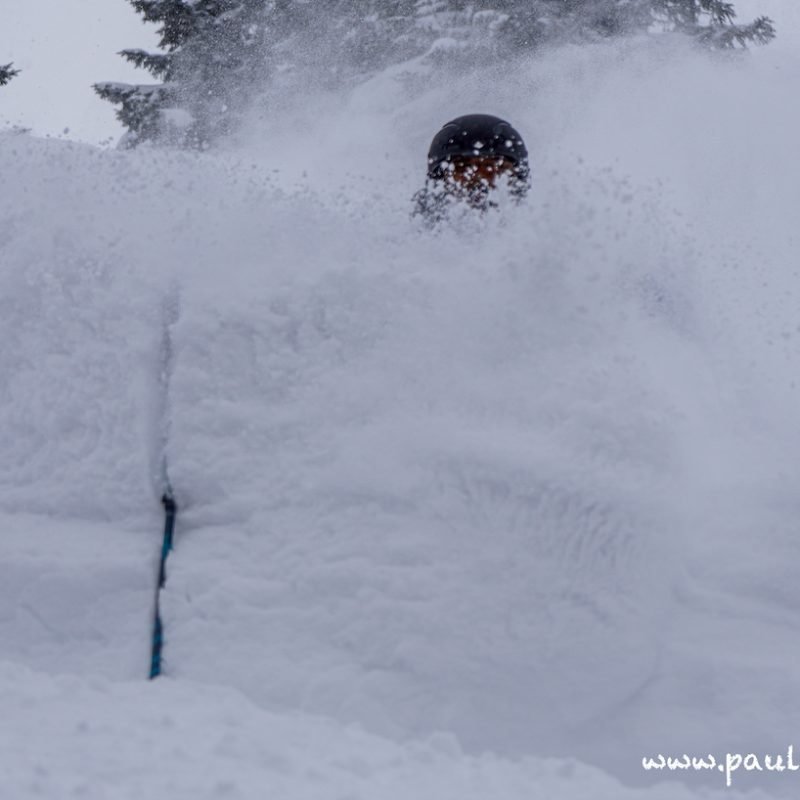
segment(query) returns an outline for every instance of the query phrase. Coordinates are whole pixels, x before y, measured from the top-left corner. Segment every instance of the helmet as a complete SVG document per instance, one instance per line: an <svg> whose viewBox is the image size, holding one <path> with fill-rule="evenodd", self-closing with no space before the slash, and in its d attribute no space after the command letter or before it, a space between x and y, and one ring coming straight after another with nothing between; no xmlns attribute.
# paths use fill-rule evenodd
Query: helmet
<svg viewBox="0 0 800 800"><path fill-rule="evenodd" d="M445 165L457 157L487 156L506 159L514 163L516 179L526 182L528 178L528 152L520 134L507 122L495 116L482 114L473 114L459 117L445 124L432 141L428 155L428 177L435 180L440 180L446 176Z"/></svg>

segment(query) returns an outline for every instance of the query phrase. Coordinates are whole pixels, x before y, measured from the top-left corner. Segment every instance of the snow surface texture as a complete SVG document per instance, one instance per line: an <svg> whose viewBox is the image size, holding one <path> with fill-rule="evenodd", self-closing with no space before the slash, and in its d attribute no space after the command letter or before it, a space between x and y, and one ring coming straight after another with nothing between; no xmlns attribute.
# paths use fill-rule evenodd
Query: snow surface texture
<svg viewBox="0 0 800 800"><path fill-rule="evenodd" d="M0 689L4 719L0 796L343 797L693 798L724 784L720 775L684 774L685 787L648 787L661 776L641 770L642 755L785 752L800 726L797 623L795 454L797 450L796 186L794 93L800 61L782 52L720 62L636 42L613 48L566 49L479 83L465 79L420 91L420 75L386 74L346 98L325 97L253 125L231 151L214 157L151 152L118 153L12 135L0 138L2 295L0 512L4 523ZM442 122L469 109L509 115L533 153L534 188L527 203L477 221L470 213L432 235L407 217L430 137ZM161 517L158 505L164 447L181 513L164 600L166 679L144 683ZM796 774L740 774L734 786L791 795Z"/></svg>

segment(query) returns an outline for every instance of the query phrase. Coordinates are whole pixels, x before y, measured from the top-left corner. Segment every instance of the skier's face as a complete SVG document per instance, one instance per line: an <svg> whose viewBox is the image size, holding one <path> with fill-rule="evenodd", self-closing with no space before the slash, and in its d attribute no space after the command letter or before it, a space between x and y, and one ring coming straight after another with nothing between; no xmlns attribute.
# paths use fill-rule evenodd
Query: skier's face
<svg viewBox="0 0 800 800"><path fill-rule="evenodd" d="M470 191L478 189L495 188L499 176L512 174L514 170L514 164L507 159L492 157L478 157L465 157L451 161L447 166L446 180L457 188L459 187Z"/></svg>

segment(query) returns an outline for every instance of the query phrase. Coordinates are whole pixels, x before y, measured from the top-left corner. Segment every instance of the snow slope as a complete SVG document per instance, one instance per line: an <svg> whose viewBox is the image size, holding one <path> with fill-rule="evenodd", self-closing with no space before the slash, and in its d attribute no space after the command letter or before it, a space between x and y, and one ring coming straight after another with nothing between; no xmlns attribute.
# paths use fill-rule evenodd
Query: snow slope
<svg viewBox="0 0 800 800"><path fill-rule="evenodd" d="M694 797L725 784L720 775L684 774L686 787L648 787L661 776L641 770L642 755L785 751L798 727L795 557L796 319L794 107L790 101L800 66L793 54L764 51L751 59L710 61L666 45L633 44L560 51L519 67L498 83L457 79L419 91L413 76L385 75L348 97L325 97L253 124L237 146L218 156L110 152L10 135L0 138L3 180L15 190L0 197L2 297L0 512L5 522L0 686L9 727L1 750L8 797L52 796L56 785L90 796L262 797L265 785L285 797L422 796ZM477 107L512 117L534 153L535 186L527 205L481 220L462 218L433 235L407 217L429 136L449 116ZM146 685L147 638L159 535L159 465L165 438L170 477L182 512L163 605L167 634L165 681ZM741 774L734 785L791 794L794 775ZM172 345L164 396L164 324Z"/></svg>
<svg viewBox="0 0 800 800"><path fill-rule="evenodd" d="M152 685L52 675L4 665L0 667L0 697L6 718L15 720L15 726L0 726L0 745L3 755L3 778L0 794L3 798L84 797L93 800L168 797L177 800L278 797L324 800L343 798L440 798L444 800L481 800L487 797L568 797L574 800L631 800L643 796L640 790L626 788L603 772L575 762L530 758L513 761L493 754L465 755L452 735L438 734L403 745L333 721L295 713L267 713L231 688L206 686L189 681L161 681ZM647 800L688 800L702 796L682 786L665 784L646 791ZM716 797L743 798L738 792L730 791ZM766 795L752 793L748 800L762 800Z"/></svg>

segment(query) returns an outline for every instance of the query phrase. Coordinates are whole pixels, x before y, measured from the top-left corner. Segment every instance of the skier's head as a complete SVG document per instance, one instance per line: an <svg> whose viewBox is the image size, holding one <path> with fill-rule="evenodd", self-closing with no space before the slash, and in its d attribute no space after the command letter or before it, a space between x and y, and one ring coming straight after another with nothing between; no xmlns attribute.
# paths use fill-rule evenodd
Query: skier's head
<svg viewBox="0 0 800 800"><path fill-rule="evenodd" d="M473 114L459 117L445 124L432 141L428 155L428 178L452 194L466 197L477 205L483 203L490 190L498 186L498 178L507 180L513 193L519 197L525 194L529 186L529 170L527 149L519 133L507 122L495 116L480 114Z"/></svg>

